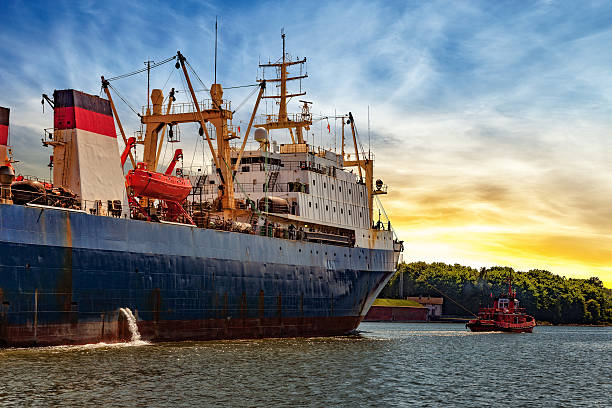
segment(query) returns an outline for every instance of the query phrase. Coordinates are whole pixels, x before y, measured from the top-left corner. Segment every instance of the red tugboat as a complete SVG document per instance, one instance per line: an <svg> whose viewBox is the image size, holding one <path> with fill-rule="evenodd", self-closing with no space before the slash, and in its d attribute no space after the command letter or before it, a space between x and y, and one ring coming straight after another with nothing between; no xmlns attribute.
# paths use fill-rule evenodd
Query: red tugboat
<svg viewBox="0 0 612 408"><path fill-rule="evenodd" d="M500 297L494 300L493 307L480 307L477 318L469 321L465 326L474 332L491 331L498 331L522 333L531 333L533 329L536 325L534 317L526 314L525 309L519 307L519 302L516 298L516 292L512 291L511 282L509 280L507 297Z"/></svg>

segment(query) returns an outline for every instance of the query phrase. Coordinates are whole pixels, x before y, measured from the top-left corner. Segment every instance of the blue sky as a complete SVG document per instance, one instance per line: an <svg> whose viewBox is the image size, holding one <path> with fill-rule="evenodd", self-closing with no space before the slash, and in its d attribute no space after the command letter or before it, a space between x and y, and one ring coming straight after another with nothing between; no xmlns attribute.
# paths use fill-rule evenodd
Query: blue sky
<svg viewBox="0 0 612 408"><path fill-rule="evenodd" d="M371 113L372 147L378 157L378 173L392 188L385 204L407 246L406 259L438 260L483 265L502 263L521 268L539 267L574 276L598 275L612 283L612 136L612 52L612 7L608 2L538 1L453 1L219 2L20 1L2 0L0 10L0 106L11 106L11 135L24 172L45 175L49 152L38 146L42 128L51 126L52 118L48 109L42 114L39 94L69 87L99 94L99 75L113 76L140 68L147 59L159 61L181 50L206 84L212 82L215 15L220 18L218 79L225 87L253 83L257 75L257 62L280 56L280 28L285 27L288 51L295 56L308 56L308 79L303 83L316 113L354 112L363 138L366 134L368 105ZM114 83L135 107L144 104L146 85L141 77ZM126 107L119 104L126 127L136 131L139 121ZM164 83L172 67L157 68L152 77L154 84ZM242 89L225 92L236 106L250 91ZM237 120L245 120L252 106L252 100L239 112Z"/></svg>

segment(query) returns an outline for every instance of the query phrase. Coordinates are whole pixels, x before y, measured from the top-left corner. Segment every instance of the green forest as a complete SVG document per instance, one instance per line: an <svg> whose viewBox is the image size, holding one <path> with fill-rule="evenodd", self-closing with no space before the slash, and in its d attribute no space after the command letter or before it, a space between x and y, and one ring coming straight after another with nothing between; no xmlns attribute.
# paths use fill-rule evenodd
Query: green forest
<svg viewBox="0 0 612 408"><path fill-rule="evenodd" d="M480 305L489 306L492 302L491 296L496 297L506 293L508 289L508 278L512 278L512 285L522 306L539 321L555 324L612 324L612 290L604 287L602 282L596 277L585 279L566 278L544 270L516 271L508 267L494 267L477 269L456 264L414 262L409 264L403 263L399 265L396 273L378 297L399 299L411 296L421 296L444 297L443 315L467 316L469 311L476 314Z"/></svg>

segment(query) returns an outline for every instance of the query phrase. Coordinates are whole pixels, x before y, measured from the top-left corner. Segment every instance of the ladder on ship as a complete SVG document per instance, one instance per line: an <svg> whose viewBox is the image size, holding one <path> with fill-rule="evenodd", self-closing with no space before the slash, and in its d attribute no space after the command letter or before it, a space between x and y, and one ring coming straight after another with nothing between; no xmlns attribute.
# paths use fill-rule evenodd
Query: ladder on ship
<svg viewBox="0 0 612 408"><path fill-rule="evenodd" d="M273 192L275 188L277 180L279 175L279 171L271 171L269 176L268 181L266 184L266 191Z"/></svg>

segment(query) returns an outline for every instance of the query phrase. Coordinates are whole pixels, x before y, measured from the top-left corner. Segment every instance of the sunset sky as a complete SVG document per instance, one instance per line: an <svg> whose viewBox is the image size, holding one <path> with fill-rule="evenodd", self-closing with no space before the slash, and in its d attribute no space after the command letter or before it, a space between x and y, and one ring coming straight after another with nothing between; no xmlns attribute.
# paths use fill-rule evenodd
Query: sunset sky
<svg viewBox="0 0 612 408"><path fill-rule="evenodd" d="M404 260L439 261L477 266L509 265L521 271L539 267L570 278L597 276L612 288L612 6L609 2L537 1L440 1L228 2L141 2L111 1L48 2L2 0L0 8L0 106L11 107L11 138L19 172L46 177L49 151L39 146L43 128L52 127L52 114L47 106L43 115L39 95L58 89L73 88L98 95L100 74L109 77L142 68L145 60L161 61L181 50L208 87L213 81L214 29L215 15L220 20L218 81L226 87L255 83L258 62L280 57L280 31L283 26L287 36L287 49L293 56L308 57L308 78L302 84L317 116L353 111L364 147L368 144L367 106L370 110L371 148L376 156L376 176L389 185L390 193L382 200L400 239L405 240ZM146 75L113 83L135 108L145 104ZM182 86L170 63L153 71L153 86ZM316 124L307 141L337 148L323 121ZM138 119L124 104L118 103L122 119L131 132L138 129ZM185 157L193 156L196 129L184 128ZM250 88L227 90L225 95L237 107L250 92ZM235 124L247 121L255 99L251 98L236 114Z"/></svg>

